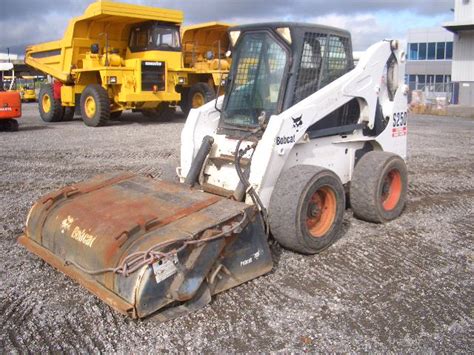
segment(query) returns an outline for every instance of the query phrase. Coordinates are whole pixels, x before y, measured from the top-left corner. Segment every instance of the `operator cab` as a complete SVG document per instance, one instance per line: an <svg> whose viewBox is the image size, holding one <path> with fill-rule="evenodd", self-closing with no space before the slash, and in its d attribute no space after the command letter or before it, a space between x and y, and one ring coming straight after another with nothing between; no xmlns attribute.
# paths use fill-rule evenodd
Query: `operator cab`
<svg viewBox="0 0 474 355"><path fill-rule="evenodd" d="M234 64L229 74L219 127L219 131L226 134L252 130L267 122L271 115L276 115L294 105L354 68L350 32L326 26L279 22L263 24L238 26L229 29Z"/></svg>
<svg viewBox="0 0 474 355"><path fill-rule="evenodd" d="M136 25L131 28L129 42L129 47L131 52L156 51L156 50L163 51L168 51L181 52L180 26L156 21L151 21L149 22L143 23Z"/></svg>

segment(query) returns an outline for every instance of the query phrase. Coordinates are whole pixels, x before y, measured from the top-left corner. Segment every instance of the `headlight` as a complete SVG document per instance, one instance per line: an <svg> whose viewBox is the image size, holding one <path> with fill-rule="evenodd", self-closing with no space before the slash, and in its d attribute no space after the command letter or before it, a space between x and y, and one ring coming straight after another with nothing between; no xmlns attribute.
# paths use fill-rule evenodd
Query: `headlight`
<svg viewBox="0 0 474 355"><path fill-rule="evenodd" d="M108 84L116 84L117 82L117 77L115 76L111 76L109 77L108 78Z"/></svg>
<svg viewBox="0 0 474 355"><path fill-rule="evenodd" d="M184 77L179 77L178 80L179 85L180 84L184 84L186 81Z"/></svg>

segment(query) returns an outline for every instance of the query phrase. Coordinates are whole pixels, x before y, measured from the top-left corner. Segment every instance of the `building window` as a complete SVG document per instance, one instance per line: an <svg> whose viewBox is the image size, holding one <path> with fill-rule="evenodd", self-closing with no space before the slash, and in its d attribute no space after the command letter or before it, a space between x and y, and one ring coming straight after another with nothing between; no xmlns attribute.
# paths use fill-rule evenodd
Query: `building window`
<svg viewBox="0 0 474 355"><path fill-rule="evenodd" d="M408 60L452 60L453 54L453 42L432 42L428 43L409 43L408 48Z"/></svg>
<svg viewBox="0 0 474 355"><path fill-rule="evenodd" d="M409 89L412 91L414 90L418 90L430 92L445 92L452 93L453 87L451 80L451 75L438 75L428 74L430 75L418 74L419 75L410 74L406 80L408 80Z"/></svg>
<svg viewBox="0 0 474 355"><path fill-rule="evenodd" d="M445 58L445 42L438 42L437 45L436 59L439 60L444 60Z"/></svg>
<svg viewBox="0 0 474 355"><path fill-rule="evenodd" d="M434 75L427 75L427 84L431 84L434 83Z"/></svg>
<svg viewBox="0 0 474 355"><path fill-rule="evenodd" d="M417 75L417 81L418 79L417 85L417 89L420 90L424 90L426 82L426 76L424 75Z"/></svg>
<svg viewBox="0 0 474 355"><path fill-rule="evenodd" d="M418 58L420 60L426 60L427 56L427 44L425 43L419 43Z"/></svg>
<svg viewBox="0 0 474 355"><path fill-rule="evenodd" d="M452 59L453 55L453 42L446 42L446 59Z"/></svg>
<svg viewBox="0 0 474 355"><path fill-rule="evenodd" d="M409 89L412 90L416 90L416 75L409 75Z"/></svg>
<svg viewBox="0 0 474 355"><path fill-rule="evenodd" d="M434 60L436 55L436 43L434 42L430 42L432 43L428 43L428 54L427 59L430 60Z"/></svg>
<svg viewBox="0 0 474 355"><path fill-rule="evenodd" d="M418 60L418 43L411 43L409 47L410 48L409 53L409 59L412 60Z"/></svg>

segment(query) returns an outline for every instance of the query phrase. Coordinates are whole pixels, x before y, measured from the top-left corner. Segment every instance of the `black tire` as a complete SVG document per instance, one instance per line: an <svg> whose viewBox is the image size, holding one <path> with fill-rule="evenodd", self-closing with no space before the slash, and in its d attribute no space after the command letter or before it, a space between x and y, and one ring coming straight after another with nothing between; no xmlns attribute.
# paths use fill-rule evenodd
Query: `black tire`
<svg viewBox="0 0 474 355"><path fill-rule="evenodd" d="M187 116L192 108L196 108L201 106L215 99L215 92L213 87L208 84L203 82L200 82L193 85L190 89L185 98L186 102L185 108L187 112L184 112ZM195 101L196 97L199 97L199 104Z"/></svg>
<svg viewBox="0 0 474 355"><path fill-rule="evenodd" d="M4 120L0 120L0 131L13 132L14 132L18 131L19 127L18 121L14 119L2 119Z"/></svg>
<svg viewBox="0 0 474 355"><path fill-rule="evenodd" d="M107 92L101 85L95 84L89 84L84 90L81 95L81 115L84 122L87 126L97 127L105 125L108 121L110 117L110 101ZM94 109L92 109L92 105L94 105Z"/></svg>
<svg viewBox="0 0 474 355"><path fill-rule="evenodd" d="M317 166L299 165L282 172L274 188L269 205L269 222L272 235L284 247L303 254L313 254L323 251L337 240L341 229L345 204L345 195L343 186L337 175L326 169Z"/></svg>
<svg viewBox="0 0 474 355"><path fill-rule="evenodd" d="M40 116L44 122L57 122L61 121L63 113L63 108L59 99L54 99L54 92L52 84L46 84L41 87L38 100L38 104Z"/></svg>
<svg viewBox="0 0 474 355"><path fill-rule="evenodd" d="M71 107L68 106L64 107L63 115L62 117L62 121L72 121L74 117L75 113L75 107Z"/></svg>
<svg viewBox="0 0 474 355"><path fill-rule="evenodd" d="M181 100L179 104L182 111L185 116L186 116L189 114L190 108L188 104L189 88L184 88L181 93Z"/></svg>
<svg viewBox="0 0 474 355"><path fill-rule="evenodd" d="M115 111L110 113L110 119L113 120L119 120L121 116L123 111Z"/></svg>
<svg viewBox="0 0 474 355"><path fill-rule="evenodd" d="M19 124L17 120L13 119L12 119L10 120L9 121L9 129L11 132L15 132L19 130Z"/></svg>
<svg viewBox="0 0 474 355"><path fill-rule="evenodd" d="M157 121L164 122L172 120L174 116L175 110L172 106L171 108L168 103L160 103L158 107L155 109L142 110L142 114L146 117Z"/></svg>
<svg viewBox="0 0 474 355"><path fill-rule="evenodd" d="M355 217L370 222L381 223L396 219L402 212L406 203L408 181L406 164L402 158L395 154L381 151L373 151L367 153L360 159L355 168L351 183L350 192L351 206Z"/></svg>

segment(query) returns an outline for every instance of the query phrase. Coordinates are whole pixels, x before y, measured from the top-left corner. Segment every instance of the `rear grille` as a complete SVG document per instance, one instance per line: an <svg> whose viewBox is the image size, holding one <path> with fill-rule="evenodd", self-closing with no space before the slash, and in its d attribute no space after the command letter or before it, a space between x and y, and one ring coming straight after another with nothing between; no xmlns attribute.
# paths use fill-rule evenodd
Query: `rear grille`
<svg viewBox="0 0 474 355"><path fill-rule="evenodd" d="M153 86L156 85L158 91L165 91L165 62L155 61L142 61L141 67L142 77L142 82L141 91L153 91Z"/></svg>

